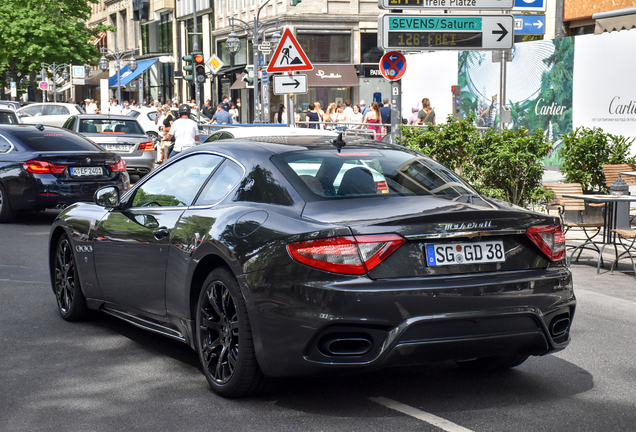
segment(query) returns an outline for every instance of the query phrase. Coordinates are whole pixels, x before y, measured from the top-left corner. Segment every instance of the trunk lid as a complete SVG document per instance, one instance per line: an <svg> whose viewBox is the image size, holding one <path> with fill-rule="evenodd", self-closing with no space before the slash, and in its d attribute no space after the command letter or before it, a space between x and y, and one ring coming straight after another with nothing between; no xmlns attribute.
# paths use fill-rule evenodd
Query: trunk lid
<svg viewBox="0 0 636 432"><path fill-rule="evenodd" d="M371 278L395 278L497 271L507 271L546 267L549 261L539 248L524 234L528 228L535 225L554 225L559 223L558 218L528 211L519 207L495 203L477 196L469 197L460 197L462 201L430 197L395 197L324 201L308 203L303 212L303 217L325 223L348 225L353 235L389 234L396 233L408 240L386 259L368 273ZM441 247L441 253L452 260L446 262L434 252ZM475 252L482 255L482 260L466 263L475 257ZM501 249L501 258L496 258L497 249ZM490 258L492 254L492 260L483 260L483 256ZM436 257L431 261L431 255Z"/></svg>

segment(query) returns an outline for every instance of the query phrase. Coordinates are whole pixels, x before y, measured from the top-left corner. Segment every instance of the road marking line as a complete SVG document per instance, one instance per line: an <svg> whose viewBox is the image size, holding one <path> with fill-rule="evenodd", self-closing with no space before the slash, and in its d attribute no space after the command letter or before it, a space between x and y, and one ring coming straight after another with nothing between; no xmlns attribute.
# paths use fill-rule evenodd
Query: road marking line
<svg viewBox="0 0 636 432"><path fill-rule="evenodd" d="M369 397L370 400L386 407L421 420L448 432L473 432L473 431L453 423L445 419L398 402L382 397Z"/></svg>

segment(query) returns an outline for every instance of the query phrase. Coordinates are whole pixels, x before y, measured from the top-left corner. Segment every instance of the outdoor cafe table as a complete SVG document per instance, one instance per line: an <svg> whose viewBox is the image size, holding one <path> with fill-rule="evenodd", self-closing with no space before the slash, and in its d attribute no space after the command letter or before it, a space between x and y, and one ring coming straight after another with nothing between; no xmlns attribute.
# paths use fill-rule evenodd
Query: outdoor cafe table
<svg viewBox="0 0 636 432"><path fill-rule="evenodd" d="M599 252L599 258L597 264L597 273L600 273L600 265L602 261L602 256L605 246L610 245L614 245L615 255L615 262L617 262L619 257L617 245L617 234L612 232L613 229L620 229L631 230L631 226L617 226L618 215L618 211L622 206L617 205L622 202L636 202L636 196L626 195L576 195L564 194L563 197L566 198L577 199L592 203L600 203L605 204L604 219L604 224L602 241L598 242L592 240L588 240L574 249L570 257L571 261L576 251L584 248L589 245L595 246L597 244L601 244L602 246ZM627 216L627 221L629 221L629 206L626 206Z"/></svg>

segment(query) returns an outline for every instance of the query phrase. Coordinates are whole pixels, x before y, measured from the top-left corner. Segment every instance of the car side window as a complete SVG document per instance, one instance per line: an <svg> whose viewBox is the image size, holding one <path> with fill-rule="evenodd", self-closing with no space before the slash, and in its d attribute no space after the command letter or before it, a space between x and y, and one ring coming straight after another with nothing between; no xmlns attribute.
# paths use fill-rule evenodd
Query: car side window
<svg viewBox="0 0 636 432"><path fill-rule="evenodd" d="M37 116L42 114L42 105L36 105L38 106L33 106L27 107L22 110L21 110L19 115L23 117L30 116Z"/></svg>
<svg viewBox="0 0 636 432"><path fill-rule="evenodd" d="M217 132L208 137L205 141L205 143L207 143L215 141L220 139L221 135L221 133L219 132Z"/></svg>
<svg viewBox="0 0 636 432"><path fill-rule="evenodd" d="M64 123L63 128L71 130L73 130L73 126L76 118L73 116L72 116Z"/></svg>
<svg viewBox="0 0 636 432"><path fill-rule="evenodd" d="M48 105L46 106L45 107L44 114L47 115L66 115L70 114L70 112L67 107L60 105Z"/></svg>
<svg viewBox="0 0 636 432"><path fill-rule="evenodd" d="M219 156L208 154L196 154L180 160L159 171L145 182L135 191L135 195L132 201L132 207L154 207L177 206L190 206L205 182L217 166L222 162L223 158Z"/></svg>
<svg viewBox="0 0 636 432"><path fill-rule="evenodd" d="M0 154L4 153L8 153L13 147L11 143L3 136L0 136L1 140L0 138Z"/></svg>
<svg viewBox="0 0 636 432"><path fill-rule="evenodd" d="M147 114L147 116L150 120L154 122L156 116L156 112L151 112Z"/></svg>
<svg viewBox="0 0 636 432"><path fill-rule="evenodd" d="M197 200L195 205L212 205L219 202L236 186L243 176L243 171L239 165L230 160L226 160L214 174L205 187Z"/></svg>

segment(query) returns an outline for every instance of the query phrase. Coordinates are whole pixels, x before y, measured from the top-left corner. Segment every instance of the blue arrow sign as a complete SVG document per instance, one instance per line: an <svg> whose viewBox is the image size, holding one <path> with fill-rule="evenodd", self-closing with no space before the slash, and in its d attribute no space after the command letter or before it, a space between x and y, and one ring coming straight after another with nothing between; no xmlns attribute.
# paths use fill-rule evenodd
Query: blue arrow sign
<svg viewBox="0 0 636 432"><path fill-rule="evenodd" d="M545 15L514 15L514 33L519 35L528 34L545 34Z"/></svg>
<svg viewBox="0 0 636 432"><path fill-rule="evenodd" d="M515 0L514 5L513 11L523 10L528 11L534 11L536 12L541 11L545 11L546 9L547 0Z"/></svg>

